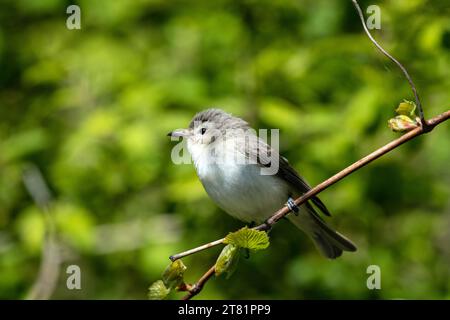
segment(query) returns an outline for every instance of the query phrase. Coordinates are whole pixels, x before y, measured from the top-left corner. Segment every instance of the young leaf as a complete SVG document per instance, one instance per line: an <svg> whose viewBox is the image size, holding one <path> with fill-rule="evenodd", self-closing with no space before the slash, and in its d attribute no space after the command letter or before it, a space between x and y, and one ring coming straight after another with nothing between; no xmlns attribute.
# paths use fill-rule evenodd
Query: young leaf
<svg viewBox="0 0 450 320"><path fill-rule="evenodd" d="M215 271L216 277L224 273L228 273L226 277L228 279L234 272L236 270L240 255L240 248L232 244L228 244L228 245L224 247L216 262L215 267Z"/></svg>
<svg viewBox="0 0 450 320"><path fill-rule="evenodd" d="M162 279L164 283L167 287L171 289L176 287L182 283L183 281L183 277L184 273L187 268L183 263L181 260L177 260L173 262L165 269L165 270L163 274Z"/></svg>
<svg viewBox="0 0 450 320"><path fill-rule="evenodd" d="M405 115L399 115L394 118L390 119L388 122L389 127L394 131L397 132L404 132L409 131L417 127L418 123L407 116Z"/></svg>
<svg viewBox="0 0 450 320"><path fill-rule="evenodd" d="M269 246L269 238L266 232L250 229L247 226L235 232L229 233L226 237L224 241L225 244L231 244L235 245L239 247L246 248L254 250L258 250L265 249Z"/></svg>
<svg viewBox="0 0 450 320"><path fill-rule="evenodd" d="M396 112L398 115L402 115L407 116L414 119L415 117L416 104L414 102L406 100L404 100L404 101L400 103L396 110Z"/></svg>
<svg viewBox="0 0 450 320"><path fill-rule="evenodd" d="M170 292L170 289L166 288L163 281L159 280L155 282L149 287L148 298L151 300L161 300L165 299Z"/></svg>

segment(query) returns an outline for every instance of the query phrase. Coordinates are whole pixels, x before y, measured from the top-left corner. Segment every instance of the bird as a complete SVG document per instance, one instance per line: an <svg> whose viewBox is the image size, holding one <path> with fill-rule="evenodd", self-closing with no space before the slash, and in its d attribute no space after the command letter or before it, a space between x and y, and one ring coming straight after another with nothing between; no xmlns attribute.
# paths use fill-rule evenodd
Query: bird
<svg viewBox="0 0 450 320"><path fill-rule="evenodd" d="M256 133L245 120L217 108L210 108L197 113L191 121L188 128L171 131L168 136L178 139L185 139L187 148L195 168L197 175L209 197L222 209L231 216L246 223L263 223L280 208L287 205L293 214L288 214L287 219L311 238L319 252L328 259L335 259L342 255L343 251L353 252L357 250L356 245L349 239L329 226L318 212L330 217L330 212L322 201L316 196L298 207L292 199L300 196L312 188L277 150L269 145L260 137ZM275 168L274 172L263 173L263 170L269 170Z"/></svg>

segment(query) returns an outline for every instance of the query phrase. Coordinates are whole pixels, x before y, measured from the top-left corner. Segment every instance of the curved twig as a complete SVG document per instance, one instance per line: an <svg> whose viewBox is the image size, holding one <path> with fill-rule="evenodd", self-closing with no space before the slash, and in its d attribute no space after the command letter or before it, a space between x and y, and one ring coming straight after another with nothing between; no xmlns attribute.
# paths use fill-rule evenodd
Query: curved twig
<svg viewBox="0 0 450 320"><path fill-rule="evenodd" d="M412 91L414 95L419 115L421 125L427 130L431 130L428 125L427 121L425 119L423 109L420 101L419 96L414 83L408 72L404 66L395 58L384 49L373 37L368 29L366 24L364 18L361 8L356 0L352 0L353 4L355 7L362 23L365 32L371 41L379 50L399 67L403 73L411 87Z"/></svg>

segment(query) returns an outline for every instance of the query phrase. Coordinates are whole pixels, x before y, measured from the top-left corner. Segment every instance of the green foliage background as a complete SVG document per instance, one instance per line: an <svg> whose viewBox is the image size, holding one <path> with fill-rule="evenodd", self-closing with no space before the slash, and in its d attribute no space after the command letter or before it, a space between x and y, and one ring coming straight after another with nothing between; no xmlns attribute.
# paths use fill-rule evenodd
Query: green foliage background
<svg viewBox="0 0 450 320"><path fill-rule="evenodd" d="M115 1L75 1L81 8L82 30L67 30L65 8L73 2L54 0L4 0L0 2L0 298L23 298L37 277L44 234L44 218L23 186L22 172L31 162L40 168L54 196L52 210L65 250L65 259L54 299L146 298L148 286L162 275L169 255L215 239L243 226L222 212L208 198L190 165L175 166L170 159L172 144L165 135L172 129L186 126L196 111L215 105L249 120L255 128L280 128L281 151L311 184L317 184L357 159L398 136L386 127L401 99L412 99L410 88L397 68L378 52L365 36L351 1L310 0L174 1L161 0ZM335 216L329 222L355 241L360 249L333 262L323 259L304 235L284 220L270 233L272 246L241 261L237 271L228 281L221 277L210 282L199 297L206 299L245 298L301 299L312 298L450 298L450 144L450 125L443 124L430 134L414 140L340 182L320 195ZM373 33L381 43L409 68L421 95L427 117L448 109L450 98L450 5L447 1L405 0L361 3L364 8L373 3L381 6L382 29ZM212 265L221 247L185 259L187 281L193 281ZM83 290L67 290L65 268L71 264L81 265ZM382 290L368 290L366 268L372 264L381 266Z"/></svg>

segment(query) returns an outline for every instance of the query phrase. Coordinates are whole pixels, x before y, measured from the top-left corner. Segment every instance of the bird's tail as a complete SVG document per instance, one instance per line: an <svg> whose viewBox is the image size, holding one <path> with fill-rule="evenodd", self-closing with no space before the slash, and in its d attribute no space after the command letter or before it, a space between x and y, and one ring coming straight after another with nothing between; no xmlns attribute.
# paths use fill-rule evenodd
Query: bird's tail
<svg viewBox="0 0 450 320"><path fill-rule="evenodd" d="M327 225L317 214L313 209L306 206L301 206L300 211L298 215L291 214L287 215L289 220L300 229L304 231L313 241L316 247L324 257L331 259L335 259L342 255L343 251L355 252L357 249L353 242Z"/></svg>

